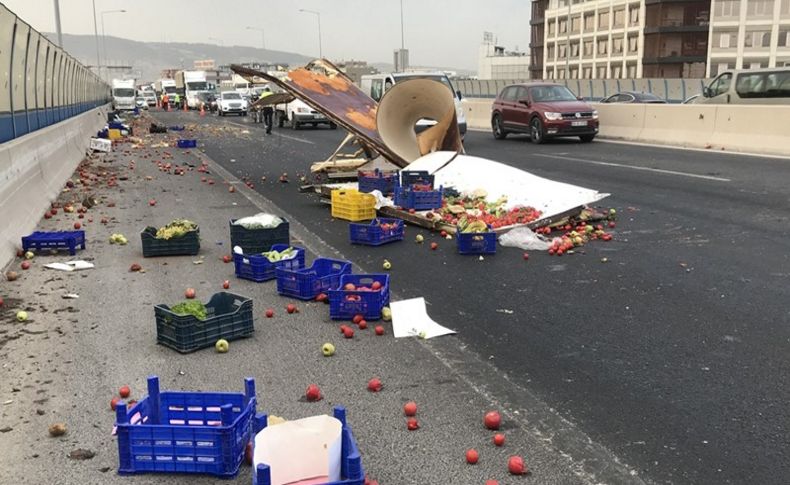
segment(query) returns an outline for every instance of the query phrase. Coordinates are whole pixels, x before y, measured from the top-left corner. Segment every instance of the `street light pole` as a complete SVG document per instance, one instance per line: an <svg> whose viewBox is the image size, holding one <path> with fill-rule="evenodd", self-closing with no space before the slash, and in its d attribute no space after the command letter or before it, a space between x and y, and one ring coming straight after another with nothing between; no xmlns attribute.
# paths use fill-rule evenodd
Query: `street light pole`
<svg viewBox="0 0 790 485"><path fill-rule="evenodd" d="M125 13L126 11L122 9L118 10L102 11L101 14L102 38L102 48L104 55L105 60L105 64L107 63L106 40L104 22L104 17L106 14L117 13ZM105 65L105 71L108 71L108 67Z"/></svg>
<svg viewBox="0 0 790 485"><path fill-rule="evenodd" d="M400 0L400 4L401 24L401 49L405 49L404 31L404 27L403 6L403 0Z"/></svg>
<svg viewBox="0 0 790 485"><path fill-rule="evenodd" d="M262 28L247 26L246 29L249 30L259 31L261 34L261 45L263 50L265 50L266 49L265 44L265 30Z"/></svg>
<svg viewBox="0 0 790 485"><path fill-rule="evenodd" d="M312 10L304 9L299 9L300 12L308 13L316 15L318 23L319 48L319 57L323 59L322 48L321 23L320 12Z"/></svg>
<svg viewBox="0 0 790 485"><path fill-rule="evenodd" d="M63 47L62 36L61 22L60 15L59 0L54 0L55 19L57 36L58 40L58 44L61 48Z"/></svg>
<svg viewBox="0 0 790 485"><path fill-rule="evenodd" d="M97 70L97 75L101 77L101 65L100 52L98 30L96 12L95 4L95 0L93 0L93 10L94 26L96 46L97 56L97 62L96 66Z"/></svg>

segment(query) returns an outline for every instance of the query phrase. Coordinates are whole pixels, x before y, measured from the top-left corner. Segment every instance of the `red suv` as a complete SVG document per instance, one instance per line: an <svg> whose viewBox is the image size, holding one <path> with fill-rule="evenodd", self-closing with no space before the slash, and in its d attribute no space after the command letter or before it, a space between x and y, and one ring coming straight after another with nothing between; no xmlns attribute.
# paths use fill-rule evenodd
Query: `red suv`
<svg viewBox="0 0 790 485"><path fill-rule="evenodd" d="M599 125L598 112L585 102L576 97L568 88L562 85L546 83L528 83L506 86L493 102L491 119L493 134L496 139L504 139L510 132L528 133L533 143L542 143L548 138L557 137L578 136L582 142L591 142L598 132Z"/></svg>

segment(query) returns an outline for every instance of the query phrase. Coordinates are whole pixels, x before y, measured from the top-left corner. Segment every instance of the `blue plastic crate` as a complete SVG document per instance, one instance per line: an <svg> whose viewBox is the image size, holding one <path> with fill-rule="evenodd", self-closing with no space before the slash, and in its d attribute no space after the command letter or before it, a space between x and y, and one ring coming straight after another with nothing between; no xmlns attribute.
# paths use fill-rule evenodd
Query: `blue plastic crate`
<svg viewBox="0 0 790 485"><path fill-rule="evenodd" d="M259 254L234 254L235 275L239 278L259 282L269 281L276 278L276 267L285 268L293 270L301 269L305 267L305 252L303 248L295 247L282 244L276 244L270 247L272 251L281 251L289 247L293 247L297 254L292 258L276 262L270 262L266 257Z"/></svg>
<svg viewBox="0 0 790 485"><path fill-rule="evenodd" d="M33 250L57 250L64 249L68 250L70 255L75 255L77 246L84 250L86 248L85 237L85 231L80 230L74 231L57 231L53 232L37 231L27 236L22 237L22 246L24 251Z"/></svg>
<svg viewBox="0 0 790 485"><path fill-rule="evenodd" d="M330 319L350 320L359 313L367 320L376 320L381 318L381 311L383 307L389 304L389 274L351 274L341 276L339 289L329 291L330 311ZM373 291L345 290L345 284L352 283L356 286L370 286L374 281L382 284L381 290Z"/></svg>
<svg viewBox="0 0 790 485"><path fill-rule="evenodd" d="M342 423L341 446L341 468L340 472L341 476L341 480L315 485L364 485L365 481L365 474L361 459L361 455L357 444L351 429L347 424L345 408L338 406L334 408L333 416ZM271 485L271 475L270 466L263 464L258 464L253 470L253 485Z"/></svg>
<svg viewBox="0 0 790 485"><path fill-rule="evenodd" d="M351 244L359 244L373 246L379 246L391 242L403 240L404 236L404 222L399 219L378 218L368 223L351 223L349 226L349 236ZM394 226L387 229L382 228L381 224L393 224Z"/></svg>
<svg viewBox="0 0 790 485"><path fill-rule="evenodd" d="M401 187L397 187L395 193L395 204L406 209L413 209L421 211L442 208L442 201L443 191L441 187L437 190L425 191L418 191Z"/></svg>
<svg viewBox="0 0 790 485"><path fill-rule="evenodd" d="M362 171L358 171L358 190L361 192L369 193L375 190L379 191L385 195L393 193L397 182L397 173L385 173L376 168L371 176Z"/></svg>
<svg viewBox="0 0 790 485"><path fill-rule="evenodd" d="M126 475L152 472L206 474L227 478L236 477L244 457L246 447L252 436L256 408L255 385L253 378L245 379L245 393L232 393L160 391L158 377L152 375L148 380L148 395L129 408L123 401L116 406L116 429L119 452L118 474Z"/></svg>
<svg viewBox="0 0 790 485"><path fill-rule="evenodd" d="M495 254L496 250L497 234L491 230L485 233L462 233L459 229L455 236L457 243L457 248L459 253L468 255Z"/></svg>
<svg viewBox="0 0 790 485"><path fill-rule="evenodd" d="M433 189L434 183L434 175L430 175L428 171L411 171L403 170L400 172L401 186L409 189L413 184L428 185Z"/></svg>
<svg viewBox="0 0 790 485"><path fill-rule="evenodd" d="M177 144L178 148L186 149L191 148L196 148L197 146L197 141L194 139L178 139Z"/></svg>
<svg viewBox="0 0 790 485"><path fill-rule="evenodd" d="M352 264L347 261L322 258L317 258L309 268L298 269L294 270L283 267L276 268L277 290L280 295L287 296L303 300L313 300L317 295L339 287L341 275L352 273Z"/></svg>

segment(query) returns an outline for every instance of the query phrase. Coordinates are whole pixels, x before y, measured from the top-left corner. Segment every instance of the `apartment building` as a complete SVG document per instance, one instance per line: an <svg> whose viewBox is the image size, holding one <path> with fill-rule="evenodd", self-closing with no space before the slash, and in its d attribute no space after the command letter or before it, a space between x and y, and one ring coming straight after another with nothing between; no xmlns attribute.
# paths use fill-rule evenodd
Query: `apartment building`
<svg viewBox="0 0 790 485"><path fill-rule="evenodd" d="M712 0L707 69L706 77L714 77L726 69L766 68L790 66L790 0Z"/></svg>
<svg viewBox="0 0 790 485"><path fill-rule="evenodd" d="M531 47L533 73L544 79L585 79L653 77L660 78L704 77L708 51L708 30L710 1L654 0L533 0L532 39Z"/></svg>

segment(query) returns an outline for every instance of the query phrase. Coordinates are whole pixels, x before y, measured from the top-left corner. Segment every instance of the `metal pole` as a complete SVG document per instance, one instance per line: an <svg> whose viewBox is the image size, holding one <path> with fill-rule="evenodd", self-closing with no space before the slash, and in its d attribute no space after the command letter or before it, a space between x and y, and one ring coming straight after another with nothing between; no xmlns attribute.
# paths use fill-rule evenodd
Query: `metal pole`
<svg viewBox="0 0 790 485"><path fill-rule="evenodd" d="M565 74L566 84L569 77L569 64L571 52L570 38L571 26L571 0L567 0L568 4L568 10L566 24L566 30L567 34L566 39L566 67Z"/></svg>
<svg viewBox="0 0 790 485"><path fill-rule="evenodd" d="M400 0L401 25L401 49L405 49L404 30L404 26L403 5L403 0Z"/></svg>
<svg viewBox="0 0 790 485"><path fill-rule="evenodd" d="M101 12L101 24L102 46L102 54L106 64L107 64L106 41L104 23L104 16L105 12ZM105 75L108 74L107 66L105 66Z"/></svg>
<svg viewBox="0 0 790 485"><path fill-rule="evenodd" d="M60 15L59 0L54 0L55 19L58 42L59 47L63 47L62 35L61 22Z"/></svg>
<svg viewBox="0 0 790 485"><path fill-rule="evenodd" d="M321 17L320 13L317 13L318 20L318 24L319 44L319 57L323 59L322 49L322 45L321 24Z"/></svg>
<svg viewBox="0 0 790 485"><path fill-rule="evenodd" d="M99 76L101 76L101 65L100 52L98 32L95 4L95 0L93 0L93 7L94 27L96 44L97 56L97 71Z"/></svg>

